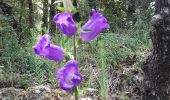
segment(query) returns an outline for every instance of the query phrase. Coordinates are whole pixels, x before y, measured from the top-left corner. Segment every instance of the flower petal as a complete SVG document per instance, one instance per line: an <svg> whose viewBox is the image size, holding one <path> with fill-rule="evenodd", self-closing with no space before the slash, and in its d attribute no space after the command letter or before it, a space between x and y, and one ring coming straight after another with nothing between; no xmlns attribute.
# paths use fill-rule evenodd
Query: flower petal
<svg viewBox="0 0 170 100"><path fill-rule="evenodd" d="M75 87L74 84L68 84L63 78L61 81L60 79L59 86L59 87L63 89L64 90L68 91L74 88Z"/></svg>
<svg viewBox="0 0 170 100"><path fill-rule="evenodd" d="M94 10L92 11L93 13L91 17L87 22L88 23L84 23L86 24L82 26L82 31L80 34L80 38L86 42L89 42L96 38L101 31L106 28L109 28L109 24L108 24L106 19L101 13L97 12ZM84 30L90 30L88 31L83 31Z"/></svg>
<svg viewBox="0 0 170 100"><path fill-rule="evenodd" d="M61 67L56 73L56 75L55 73L56 78L62 79L64 77L64 73L65 67Z"/></svg>
<svg viewBox="0 0 170 100"><path fill-rule="evenodd" d="M80 84L82 80L82 75L78 73L75 73L72 79L72 81L74 84L76 86Z"/></svg>
<svg viewBox="0 0 170 100"><path fill-rule="evenodd" d="M66 68L65 72L67 73L71 73L69 72L73 73L77 73L78 71L78 62L75 60L69 60L66 64L65 66Z"/></svg>
<svg viewBox="0 0 170 100"><path fill-rule="evenodd" d="M46 48L48 53L45 57L51 60L58 61L62 61L63 60L65 55L64 54L64 50L61 48L55 45L51 44L49 44L51 45Z"/></svg>
<svg viewBox="0 0 170 100"><path fill-rule="evenodd" d="M47 54L46 50L43 50L50 45L50 38L52 38L48 35L46 34L42 36L38 42L36 46L35 44L34 48L33 46L35 54L39 55L44 56Z"/></svg>
<svg viewBox="0 0 170 100"><path fill-rule="evenodd" d="M34 48L33 46L35 54L42 56L51 60L58 61L62 61L64 59L65 53L64 55L64 50L58 46L56 45L50 44L50 36L46 34L42 36L38 42L36 46L35 44Z"/></svg>
<svg viewBox="0 0 170 100"><path fill-rule="evenodd" d="M77 31L77 27L72 17L72 14L70 13L58 13L60 14L56 14L53 19L53 20L61 31L66 35L69 37L73 36L76 32Z"/></svg>
<svg viewBox="0 0 170 100"><path fill-rule="evenodd" d="M57 79L58 77L60 81L59 83L59 87L65 90L70 90L81 83L82 79L82 75L78 73L78 62L74 60L71 60L67 62L66 65L58 70L55 75L56 75Z"/></svg>

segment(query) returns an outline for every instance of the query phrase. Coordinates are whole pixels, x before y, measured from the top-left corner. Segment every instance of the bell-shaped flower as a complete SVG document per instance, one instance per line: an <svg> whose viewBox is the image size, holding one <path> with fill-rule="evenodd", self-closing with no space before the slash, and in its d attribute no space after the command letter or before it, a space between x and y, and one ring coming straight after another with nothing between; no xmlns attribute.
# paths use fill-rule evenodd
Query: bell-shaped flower
<svg viewBox="0 0 170 100"><path fill-rule="evenodd" d="M88 22L84 24L86 25L83 25L81 30L82 30L80 34L80 38L86 42L89 42L97 37L100 32L102 32L103 29L108 28L110 27L106 19L101 13L97 12L93 9L92 11L92 15L91 18L87 21Z"/></svg>
<svg viewBox="0 0 170 100"><path fill-rule="evenodd" d="M65 66L60 68L56 73L56 77L59 78L59 87L63 89L64 90L68 91L71 90L81 83L82 79L82 75L78 72L78 62L74 60L71 60L67 62Z"/></svg>
<svg viewBox="0 0 170 100"><path fill-rule="evenodd" d="M51 60L58 61L62 61L64 58L65 54L64 53L64 49L63 49L56 45L50 44L50 38L52 38L48 35L46 34L42 36L39 40L37 44L33 47L34 49L35 54L42 56Z"/></svg>
<svg viewBox="0 0 170 100"><path fill-rule="evenodd" d="M63 12L65 13L60 13L55 15L53 19L53 20L61 31L66 35L69 37L73 36L76 32L77 31L77 27L75 22L74 21L71 13L67 13Z"/></svg>

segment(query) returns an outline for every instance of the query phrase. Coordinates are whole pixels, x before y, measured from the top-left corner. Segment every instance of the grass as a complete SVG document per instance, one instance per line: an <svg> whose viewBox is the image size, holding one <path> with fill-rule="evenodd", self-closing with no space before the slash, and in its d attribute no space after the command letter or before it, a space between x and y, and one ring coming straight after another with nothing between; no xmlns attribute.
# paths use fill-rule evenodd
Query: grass
<svg viewBox="0 0 170 100"><path fill-rule="evenodd" d="M136 27L126 30L128 29L118 29L113 33L101 33L99 37L91 42L92 43L85 43L80 40L79 37L77 39L78 59L80 67L80 71L84 76L84 83L86 83L83 88L89 87L100 90L98 91L102 100L106 100L109 96L109 85L108 81L109 75L109 67L118 68L122 63L128 59L132 58L133 55L137 55L138 58L143 58L143 55L138 52L142 52L142 50L147 48L151 48L151 43L149 37L149 33L148 35L149 30L145 27L139 26L141 27ZM1 66L5 66L5 71L7 73L10 75L14 75L17 71L21 74L25 74L25 75L29 74L32 76L27 76L20 80L20 81L17 85L17 86L22 87L27 87L31 86L30 84L26 84L23 80L27 80L31 77L35 78L35 83L42 84L47 83L47 82L53 85L57 84L56 83L56 80L54 76L55 70L65 64L63 63L55 63L43 58L37 57L33 52L32 46L36 43L36 39L37 35L33 36L33 42L30 43L23 47L19 45L17 45L17 40L12 35L10 41L6 38L5 43L6 43L5 48L5 52L2 52L2 58L6 57L10 59L3 60L3 65L0 65ZM73 54L72 40L64 36L59 36L60 38L59 45L63 47L67 53L67 56L65 60L66 61L71 58L72 58ZM98 70L100 70L96 72L97 77L92 74L88 73L91 68L94 64ZM140 64L142 61L142 59L139 60L141 61L137 63L136 66L137 69L140 69ZM89 79L90 75L94 76L93 80ZM122 91L120 91L120 95L123 95ZM55 41L56 37L51 41Z"/></svg>
<svg viewBox="0 0 170 100"><path fill-rule="evenodd" d="M3 38L5 44L4 45L4 49L1 55L2 55L0 60L2 63L2 65L0 65L5 67L2 69L1 70L7 74L10 78L11 81L14 75L15 77L15 74L25 75L29 74L33 76L30 76L36 79L35 83L37 83L41 84L46 82L47 81L53 82L54 78L54 70L52 66L53 62L52 62L48 60L40 58L42 57L38 57L33 53L33 49L32 46L37 42L36 37L37 39L37 36L33 36L33 41L27 43L26 46L19 45L17 40L15 37L15 35L10 35ZM29 79L30 77L29 75L27 78L23 78L25 79ZM21 83L22 85L22 82Z"/></svg>
<svg viewBox="0 0 170 100"><path fill-rule="evenodd" d="M105 49L103 45L104 44L101 40L99 43L100 47L98 54L99 54L100 68L100 73L98 79L99 84L100 86L100 90L101 100L107 100L108 98L109 87L108 86L108 77L109 79L108 75L109 77L108 72L108 68L106 67L108 67L106 63L106 58L105 53L107 52L104 51Z"/></svg>
<svg viewBox="0 0 170 100"><path fill-rule="evenodd" d="M149 33L148 35L149 30L145 29L138 29L132 28L134 29L124 30L120 30L114 33L103 33L98 39L94 41L90 44L87 44L82 47L81 46L80 52L81 50L80 64L82 64L82 66L89 66L89 64L85 63L85 59L89 59L88 62L93 64L97 66L100 71L96 74L98 75L97 81L99 82L100 94L102 100L105 100L108 96L109 92L108 79L109 74L108 76L109 65L110 65L116 69L117 68L125 61L126 61L130 60L135 54L137 57L137 61L134 66L136 66L135 68L138 70L140 70L140 65L146 55L144 55L141 53L147 51L147 49L151 48L151 42L149 38ZM131 80L131 77L128 76L127 82ZM94 86L93 88L97 88L97 85L96 87ZM88 82L88 78L86 81ZM128 98L126 97L125 97L126 99ZM122 92L124 91L119 91Z"/></svg>

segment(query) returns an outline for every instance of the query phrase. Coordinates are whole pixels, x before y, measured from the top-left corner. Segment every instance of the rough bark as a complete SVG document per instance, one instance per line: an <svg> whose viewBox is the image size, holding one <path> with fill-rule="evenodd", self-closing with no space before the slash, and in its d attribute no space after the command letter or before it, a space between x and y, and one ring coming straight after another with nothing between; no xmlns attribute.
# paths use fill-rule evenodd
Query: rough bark
<svg viewBox="0 0 170 100"><path fill-rule="evenodd" d="M55 5L53 4L55 1L56 0L51 0L50 9L50 19L49 32L50 34L54 34L56 31L56 26L54 22L53 23L53 18L55 14Z"/></svg>
<svg viewBox="0 0 170 100"><path fill-rule="evenodd" d="M3 0L0 0L0 10L1 8L3 12L9 19L9 21L11 25L13 28L14 30L15 28L18 39L19 43L23 42L22 41L22 37L21 39L22 35L21 37L22 33L21 35L22 32L22 29L16 18L16 17L13 12L13 7L11 5L7 4L8 3Z"/></svg>
<svg viewBox="0 0 170 100"><path fill-rule="evenodd" d="M169 21L170 15L170 1L168 0L156 0L155 6L156 10L155 9L155 14L153 17L151 22L153 26L153 30L150 35L153 43L153 51L144 64L143 63L142 69L144 73L142 91L142 100L170 100L170 19Z"/></svg>
<svg viewBox="0 0 170 100"><path fill-rule="evenodd" d="M45 33L48 28L48 0L43 0L43 15L42 22L43 20L42 28L43 30L42 29L42 34L46 34Z"/></svg>

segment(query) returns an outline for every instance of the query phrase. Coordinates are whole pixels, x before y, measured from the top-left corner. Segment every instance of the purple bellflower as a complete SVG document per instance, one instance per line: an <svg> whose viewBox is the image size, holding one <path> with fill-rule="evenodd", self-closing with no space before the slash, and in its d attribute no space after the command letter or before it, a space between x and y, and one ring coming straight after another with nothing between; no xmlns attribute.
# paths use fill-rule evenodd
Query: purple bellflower
<svg viewBox="0 0 170 100"><path fill-rule="evenodd" d="M64 51L64 50L56 45L50 44L50 38L52 38L48 35L47 34L43 35L35 46L33 47L34 49L35 54L42 56L51 60L58 61L62 61L64 58L64 54L65 56Z"/></svg>
<svg viewBox="0 0 170 100"><path fill-rule="evenodd" d="M109 24L108 24L106 19L101 13L97 12L93 9L92 11L92 15L91 18L86 22L88 23L84 23L86 24L82 26L82 30L80 34L80 38L86 42L89 42L96 38L101 31L106 28L109 28L110 27ZM86 31L87 30L89 31Z"/></svg>
<svg viewBox="0 0 170 100"><path fill-rule="evenodd" d="M59 87L64 90L68 91L71 90L81 83L82 79L82 75L78 72L78 62L74 60L71 60L67 62L65 66L60 68L56 73L56 77L59 78Z"/></svg>
<svg viewBox="0 0 170 100"><path fill-rule="evenodd" d="M76 32L77 31L77 27L75 22L74 21L71 13L67 13L63 12L65 13L60 13L55 15L53 19L53 20L61 31L66 35L69 37L73 36Z"/></svg>

